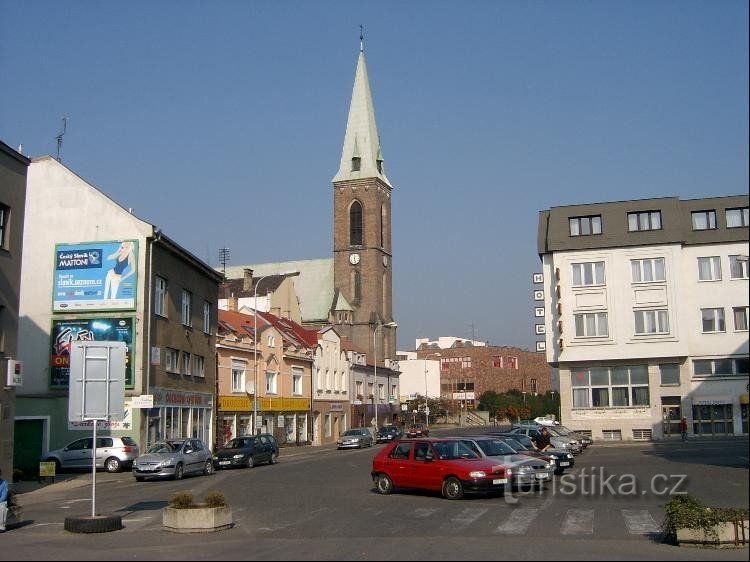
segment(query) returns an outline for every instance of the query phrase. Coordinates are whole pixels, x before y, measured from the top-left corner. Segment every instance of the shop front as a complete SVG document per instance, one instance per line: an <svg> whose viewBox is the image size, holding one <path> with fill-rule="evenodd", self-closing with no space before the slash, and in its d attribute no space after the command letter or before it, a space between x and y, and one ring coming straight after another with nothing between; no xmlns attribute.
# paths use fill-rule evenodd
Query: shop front
<svg viewBox="0 0 750 562"><path fill-rule="evenodd" d="M213 444L212 429L213 395L209 394L182 390L156 387L150 390L154 401L154 407L148 411L149 420L148 425L148 444L164 439L195 438L203 440L210 448Z"/></svg>
<svg viewBox="0 0 750 562"><path fill-rule="evenodd" d="M732 397L728 396L698 396L693 398L692 405L692 414L693 434L696 436L723 436L734 435L735 431L734 422L734 410Z"/></svg>
<svg viewBox="0 0 750 562"><path fill-rule="evenodd" d="M258 399L257 416L257 427L259 432L272 434L280 445L301 445L308 444L312 438L307 434L310 426L310 400L305 398L267 397ZM255 412L253 400L250 396L220 395L218 402L218 425L220 429L217 436L217 444L221 444L236 436L248 435L253 433L253 419Z"/></svg>

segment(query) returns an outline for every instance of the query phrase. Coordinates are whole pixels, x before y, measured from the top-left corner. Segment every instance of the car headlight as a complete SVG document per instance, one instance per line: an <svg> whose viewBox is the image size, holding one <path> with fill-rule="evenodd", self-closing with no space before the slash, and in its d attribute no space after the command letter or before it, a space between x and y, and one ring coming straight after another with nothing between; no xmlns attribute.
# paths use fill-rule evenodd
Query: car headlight
<svg viewBox="0 0 750 562"><path fill-rule="evenodd" d="M573 455L569 453L565 456L569 459L573 459Z"/></svg>
<svg viewBox="0 0 750 562"><path fill-rule="evenodd" d="M482 478L486 477L486 472L484 471L472 471L468 474L470 478Z"/></svg>
<svg viewBox="0 0 750 562"><path fill-rule="evenodd" d="M212 457L213 460L218 461L218 456L214 455Z"/></svg>
<svg viewBox="0 0 750 562"><path fill-rule="evenodd" d="M550 463L546 463L545 465L545 469L549 469L553 467L552 466Z"/></svg>
<svg viewBox="0 0 750 562"><path fill-rule="evenodd" d="M244 458L244 455L242 454L236 454L232 456L234 457L232 458L236 459L240 459Z"/></svg>
<svg viewBox="0 0 750 562"><path fill-rule="evenodd" d="M517 469L517 473L520 474L527 474L533 472L533 468L523 466L525 467L520 467Z"/></svg>

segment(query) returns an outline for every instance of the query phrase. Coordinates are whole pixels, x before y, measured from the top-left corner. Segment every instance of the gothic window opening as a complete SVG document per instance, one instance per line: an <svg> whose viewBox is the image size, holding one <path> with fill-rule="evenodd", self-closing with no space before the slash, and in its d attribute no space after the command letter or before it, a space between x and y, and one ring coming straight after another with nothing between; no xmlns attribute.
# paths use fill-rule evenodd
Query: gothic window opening
<svg viewBox="0 0 750 562"><path fill-rule="evenodd" d="M350 237L349 244L354 245L361 246L363 238L363 217L362 206L358 201L354 201L350 208Z"/></svg>

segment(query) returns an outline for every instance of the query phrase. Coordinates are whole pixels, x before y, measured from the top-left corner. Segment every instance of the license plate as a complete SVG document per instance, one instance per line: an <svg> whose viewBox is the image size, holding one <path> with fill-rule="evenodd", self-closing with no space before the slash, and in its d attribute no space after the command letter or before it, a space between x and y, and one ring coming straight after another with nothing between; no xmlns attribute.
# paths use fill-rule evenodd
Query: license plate
<svg viewBox="0 0 750 562"><path fill-rule="evenodd" d="M504 479L493 479L493 481L492 481L494 485L505 484L507 483L507 479L503 478Z"/></svg>
<svg viewBox="0 0 750 562"><path fill-rule="evenodd" d="M549 475L545 473L539 473L541 474L536 474L536 478L541 480L548 479Z"/></svg>
<svg viewBox="0 0 750 562"><path fill-rule="evenodd" d="M219 461L218 465L229 465L230 463L231 462L226 460L224 461Z"/></svg>
<svg viewBox="0 0 750 562"><path fill-rule="evenodd" d="M560 466L568 466L571 464L567 461L562 461L558 464L560 464Z"/></svg>

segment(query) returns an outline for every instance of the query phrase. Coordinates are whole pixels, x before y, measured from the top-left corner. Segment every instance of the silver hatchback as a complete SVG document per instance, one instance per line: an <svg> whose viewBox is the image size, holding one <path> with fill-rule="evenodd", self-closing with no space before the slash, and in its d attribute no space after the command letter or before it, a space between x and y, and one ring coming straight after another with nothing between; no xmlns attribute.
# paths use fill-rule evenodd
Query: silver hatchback
<svg viewBox="0 0 750 562"><path fill-rule="evenodd" d="M214 472L212 453L206 444L200 439L191 438L187 439L170 439L157 442L150 446L143 455L139 456L133 463L133 474L137 481L142 481L147 478L171 478L178 480L188 474L203 474L208 475Z"/></svg>
<svg viewBox="0 0 750 562"><path fill-rule="evenodd" d="M104 437L97 437L96 460L96 468L102 468L111 473L118 472L130 467L139 454L138 444L130 437L119 437L108 436ZM72 469L90 469L92 465L92 449L93 437L78 439L59 449L51 451L41 458L47 462L55 462L57 470Z"/></svg>

